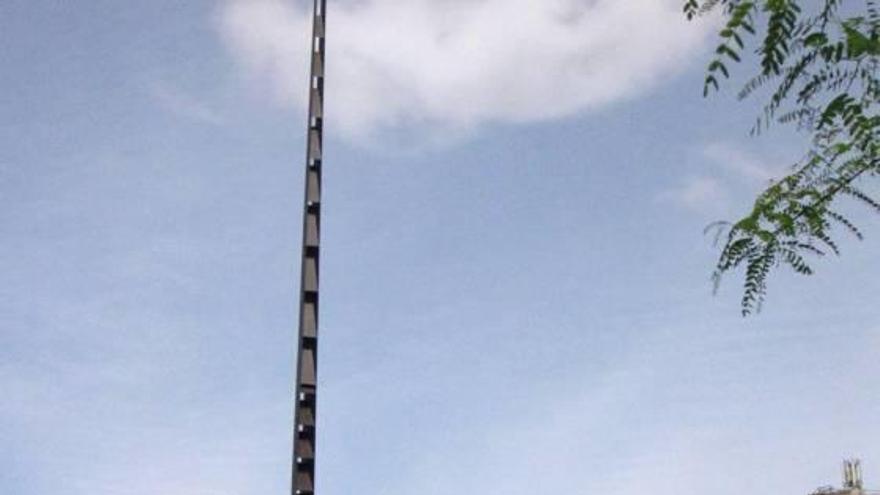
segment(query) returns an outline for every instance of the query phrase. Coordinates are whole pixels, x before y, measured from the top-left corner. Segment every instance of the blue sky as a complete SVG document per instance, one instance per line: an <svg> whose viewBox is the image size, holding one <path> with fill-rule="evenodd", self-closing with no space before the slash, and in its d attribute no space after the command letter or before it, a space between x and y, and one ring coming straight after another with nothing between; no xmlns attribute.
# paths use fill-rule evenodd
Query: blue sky
<svg viewBox="0 0 880 495"><path fill-rule="evenodd" d="M746 137L756 109L726 94L704 101L699 94L710 26L678 23L678 0L607 0L330 1L320 378L319 489L327 495L360 491L384 495L578 493L737 493L756 489L803 495L819 485L838 484L840 458L862 456L869 485L880 468L878 437L880 346L874 218L865 218L866 242L844 242L844 257L819 263L814 278L774 275L768 306L756 319L738 317L738 280L730 278L714 298L708 278L716 252L701 231L706 222L744 212L751 195L801 153L800 138L777 130L756 140ZM0 6L0 367L0 492L5 494L234 495L285 493L289 480L290 394L297 291L307 43L305 4L278 0L79 2L5 0Z"/></svg>

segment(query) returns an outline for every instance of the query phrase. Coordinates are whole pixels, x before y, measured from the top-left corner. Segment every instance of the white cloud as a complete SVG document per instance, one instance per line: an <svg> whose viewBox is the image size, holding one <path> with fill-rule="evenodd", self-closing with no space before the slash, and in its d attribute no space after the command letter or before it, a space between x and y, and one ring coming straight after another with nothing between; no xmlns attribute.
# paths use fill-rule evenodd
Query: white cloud
<svg viewBox="0 0 880 495"><path fill-rule="evenodd" d="M333 2L328 21L328 121L350 138L364 138L381 129L417 129L462 133L493 122L522 123L565 117L643 93L693 60L710 23L685 24L677 0L352 0ZM271 90L280 103L303 107L306 94L310 12L307 3L278 0L228 0L220 10L219 24L223 39L251 81Z"/></svg>

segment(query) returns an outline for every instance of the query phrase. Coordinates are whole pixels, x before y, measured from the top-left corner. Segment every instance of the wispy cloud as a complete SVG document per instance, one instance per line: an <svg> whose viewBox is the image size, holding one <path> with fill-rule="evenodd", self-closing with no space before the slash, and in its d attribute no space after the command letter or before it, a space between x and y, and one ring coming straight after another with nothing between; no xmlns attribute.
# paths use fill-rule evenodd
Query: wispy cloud
<svg viewBox="0 0 880 495"><path fill-rule="evenodd" d="M726 206L728 197L724 187L718 179L711 177L688 177L675 187L660 194L659 199L666 202L671 202L692 210L704 211L709 207L716 209L720 209Z"/></svg>
<svg viewBox="0 0 880 495"><path fill-rule="evenodd" d="M774 159L776 155L770 156L760 156L739 146L724 142L710 142L699 147L696 151L696 163L700 166L702 173L686 175L674 186L658 194L658 200L677 204L690 210L714 214L728 213L733 203L732 198L754 194L774 180L784 175L790 163Z"/></svg>
<svg viewBox="0 0 880 495"><path fill-rule="evenodd" d="M765 184L782 175L787 167L786 163L772 161L765 157L759 157L727 143L716 142L704 145L700 150L700 154L709 161L721 167L733 178L742 181Z"/></svg>
<svg viewBox="0 0 880 495"><path fill-rule="evenodd" d="M201 123L213 125L222 125L224 120L218 111L203 101L175 86L166 82L155 81L148 88L149 94L162 108L179 117Z"/></svg>
<svg viewBox="0 0 880 495"><path fill-rule="evenodd" d="M526 123L569 116L644 93L691 61L711 23L684 24L678 0L410 0L367 0L355 2L335 2L329 19L328 56L328 121L351 138L367 138L378 129L423 129L448 134L466 133L490 123ZM305 102L310 14L304 3L279 0L227 0L218 15L220 31L234 57L252 82L272 89L279 103L301 107Z"/></svg>

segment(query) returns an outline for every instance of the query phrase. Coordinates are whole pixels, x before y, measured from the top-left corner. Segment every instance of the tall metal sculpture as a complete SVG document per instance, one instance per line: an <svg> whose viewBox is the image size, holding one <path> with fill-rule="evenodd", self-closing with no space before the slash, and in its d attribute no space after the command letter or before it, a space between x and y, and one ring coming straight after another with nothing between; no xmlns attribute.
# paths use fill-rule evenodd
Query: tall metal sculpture
<svg viewBox="0 0 880 495"><path fill-rule="evenodd" d="M315 490L315 461L317 378L319 279L321 184L323 129L326 5L326 0L314 0L310 87L304 204L301 282L294 419L292 490L292 495L313 495Z"/></svg>

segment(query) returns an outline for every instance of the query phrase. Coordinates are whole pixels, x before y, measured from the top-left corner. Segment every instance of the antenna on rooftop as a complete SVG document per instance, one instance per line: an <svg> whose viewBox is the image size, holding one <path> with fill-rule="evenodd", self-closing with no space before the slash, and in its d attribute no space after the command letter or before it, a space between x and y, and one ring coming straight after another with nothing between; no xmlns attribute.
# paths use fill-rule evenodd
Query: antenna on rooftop
<svg viewBox="0 0 880 495"><path fill-rule="evenodd" d="M856 458L852 458L843 460L843 487L847 489L863 489L863 484L862 473L860 460Z"/></svg>

